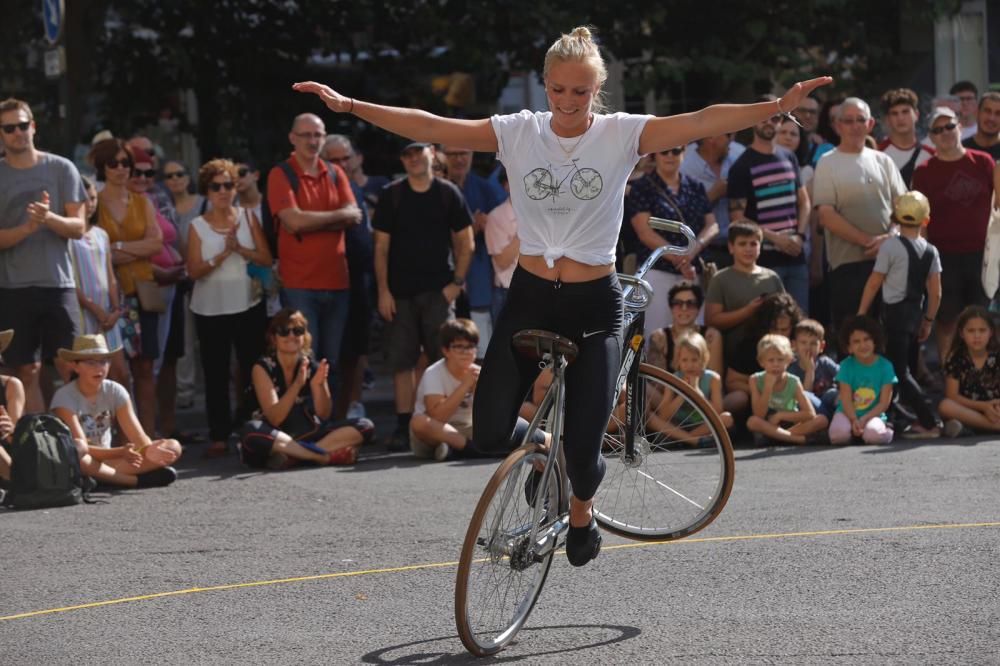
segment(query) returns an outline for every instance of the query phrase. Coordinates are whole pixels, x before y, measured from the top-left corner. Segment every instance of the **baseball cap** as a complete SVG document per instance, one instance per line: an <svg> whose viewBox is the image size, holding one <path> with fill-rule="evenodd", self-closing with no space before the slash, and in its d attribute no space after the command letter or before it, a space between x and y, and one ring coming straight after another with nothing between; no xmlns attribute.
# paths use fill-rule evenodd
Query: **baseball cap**
<svg viewBox="0 0 1000 666"><path fill-rule="evenodd" d="M894 205L894 212L896 220L899 224L909 226L919 226L930 217L930 207L929 202L926 196L920 192L915 190L907 192L899 196Z"/></svg>
<svg viewBox="0 0 1000 666"><path fill-rule="evenodd" d="M929 124L932 126L937 119L941 117L947 117L957 121L958 117L955 111L948 107L942 106L934 108L931 113Z"/></svg>
<svg viewBox="0 0 1000 666"><path fill-rule="evenodd" d="M401 155L412 149L422 149L431 145L430 143L424 142L409 142L403 146L400 150Z"/></svg>

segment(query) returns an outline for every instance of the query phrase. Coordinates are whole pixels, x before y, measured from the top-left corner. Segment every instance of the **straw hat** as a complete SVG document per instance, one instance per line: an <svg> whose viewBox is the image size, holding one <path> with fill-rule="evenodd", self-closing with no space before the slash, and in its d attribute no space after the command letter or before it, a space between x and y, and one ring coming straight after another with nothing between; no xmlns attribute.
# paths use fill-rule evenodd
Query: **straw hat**
<svg viewBox="0 0 1000 666"><path fill-rule="evenodd" d="M0 331L0 353L6 350L11 342L14 335L14 329L8 329L6 330Z"/></svg>
<svg viewBox="0 0 1000 666"><path fill-rule="evenodd" d="M101 333L75 336L72 349L62 348L58 350L58 356L61 360L68 361L97 360L109 360L120 348L109 350L105 337Z"/></svg>

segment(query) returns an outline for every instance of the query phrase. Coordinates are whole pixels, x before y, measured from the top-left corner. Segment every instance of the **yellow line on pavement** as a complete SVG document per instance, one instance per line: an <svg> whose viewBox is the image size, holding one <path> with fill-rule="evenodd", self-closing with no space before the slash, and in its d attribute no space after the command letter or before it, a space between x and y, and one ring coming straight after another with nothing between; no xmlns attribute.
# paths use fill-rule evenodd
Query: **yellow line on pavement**
<svg viewBox="0 0 1000 666"><path fill-rule="evenodd" d="M282 584L380 574L396 573L457 566L456 561L342 572L192 588L115 599L63 607L26 612L0 617L0 622L101 607L198 593L222 591ZM698 543L728 542L803 537L846 535L934 530L1000 527L1000 522L980 522L976 523L921 525L794 532L769 534L690 538L667 542L638 542L603 547L603 551L647 547L661 545L678 545Z"/></svg>

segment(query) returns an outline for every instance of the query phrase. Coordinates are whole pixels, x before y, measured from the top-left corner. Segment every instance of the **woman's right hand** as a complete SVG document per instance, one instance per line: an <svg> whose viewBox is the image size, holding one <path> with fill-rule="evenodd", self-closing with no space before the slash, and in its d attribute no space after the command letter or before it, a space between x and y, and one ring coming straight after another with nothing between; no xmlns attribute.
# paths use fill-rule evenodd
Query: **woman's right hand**
<svg viewBox="0 0 1000 666"><path fill-rule="evenodd" d="M309 368L309 360L306 358L302 358L293 383L293 385L300 389L306 384L308 378Z"/></svg>
<svg viewBox="0 0 1000 666"><path fill-rule="evenodd" d="M326 106L331 110L338 113L349 112L353 106L353 100L338 93L326 85L311 81L294 83L292 87L294 91L305 93L311 93L319 96Z"/></svg>
<svg viewBox="0 0 1000 666"><path fill-rule="evenodd" d="M134 444L129 443L122 447L122 457L126 463L137 470L141 465L143 460L143 455L136 450Z"/></svg>

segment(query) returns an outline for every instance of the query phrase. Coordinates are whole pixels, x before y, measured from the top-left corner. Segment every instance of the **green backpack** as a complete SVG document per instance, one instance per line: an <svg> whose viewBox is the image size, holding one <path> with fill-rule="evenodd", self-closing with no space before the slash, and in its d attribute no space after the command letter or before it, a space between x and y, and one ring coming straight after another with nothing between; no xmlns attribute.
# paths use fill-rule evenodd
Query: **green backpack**
<svg viewBox="0 0 1000 666"><path fill-rule="evenodd" d="M17 424L7 449L11 458L11 478L8 490L2 501L5 506L17 509L31 509L75 505L83 500L84 479L81 473L78 455L70 430L60 419L50 414L30 414L22 417Z"/></svg>

